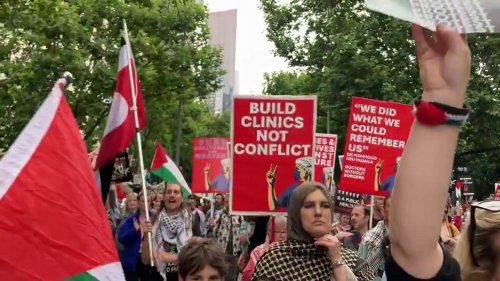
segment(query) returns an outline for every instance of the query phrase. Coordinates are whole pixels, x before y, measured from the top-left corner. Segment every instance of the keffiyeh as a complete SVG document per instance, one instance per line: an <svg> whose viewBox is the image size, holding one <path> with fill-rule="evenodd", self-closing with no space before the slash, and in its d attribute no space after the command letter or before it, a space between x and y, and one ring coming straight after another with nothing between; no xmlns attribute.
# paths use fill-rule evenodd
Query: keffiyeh
<svg viewBox="0 0 500 281"><path fill-rule="evenodd" d="M295 280L321 281L330 280L332 275L332 266L326 254L326 250L316 247L315 245L297 241L276 242L260 259L256 267L253 279L254 281L261 280L272 280L276 281Z"/></svg>
<svg viewBox="0 0 500 281"><path fill-rule="evenodd" d="M326 249L309 243L293 240L275 243L260 259L257 264L253 278L254 281L264 280L285 281L291 280L298 281L319 281L332 280L333 269L332 264L328 257ZM348 267L354 271L360 281L371 281L374 276L373 272L367 264L359 265L360 261L356 253L343 247L341 248L342 258Z"/></svg>
<svg viewBox="0 0 500 281"><path fill-rule="evenodd" d="M379 269L383 269L384 263L384 259L382 245L383 240L387 233L386 227L384 221L380 221L376 226L376 227L371 230L363 237L363 241L362 243L367 245L368 249L368 253L367 260L371 267L377 270Z"/></svg>
<svg viewBox="0 0 500 281"><path fill-rule="evenodd" d="M154 230L154 239L155 251L160 252L165 250L167 244L176 245L176 247L179 251L192 237L192 224L191 213L184 209L181 212L175 215L168 215L165 210L162 210L159 215L157 226ZM158 261L157 267L160 273L164 271L166 265L164 262Z"/></svg>

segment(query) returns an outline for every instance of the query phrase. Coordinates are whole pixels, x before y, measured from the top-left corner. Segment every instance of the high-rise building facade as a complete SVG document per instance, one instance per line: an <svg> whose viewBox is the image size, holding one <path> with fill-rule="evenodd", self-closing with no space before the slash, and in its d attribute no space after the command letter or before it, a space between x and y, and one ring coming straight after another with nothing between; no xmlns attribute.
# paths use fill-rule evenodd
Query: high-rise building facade
<svg viewBox="0 0 500 281"><path fill-rule="evenodd" d="M222 52L222 66L226 73L223 78L223 88L216 92L211 94L208 100L209 106L213 113L218 114L225 110L230 108L234 95L238 93L237 73L235 69L236 53L236 40L237 18L237 10L232 10L209 13L210 44L215 47L221 48Z"/></svg>

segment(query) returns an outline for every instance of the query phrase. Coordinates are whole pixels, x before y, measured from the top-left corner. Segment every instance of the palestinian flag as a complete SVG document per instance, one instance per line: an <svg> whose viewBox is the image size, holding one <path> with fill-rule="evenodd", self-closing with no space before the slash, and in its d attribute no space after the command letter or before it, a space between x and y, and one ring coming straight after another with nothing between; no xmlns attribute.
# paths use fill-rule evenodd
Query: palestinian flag
<svg viewBox="0 0 500 281"><path fill-rule="evenodd" d="M56 84L47 98L0 162L0 238L0 274L2 280L16 281L35 280L125 280L116 250L107 216L99 194L86 147L72 112L63 95L63 90L66 80L61 78Z"/></svg>
<svg viewBox="0 0 500 281"><path fill-rule="evenodd" d="M183 197L186 198L191 194L191 190L179 169L173 161L169 158L161 144L158 141L151 167L151 173L159 177L167 183L176 183L180 185L183 193Z"/></svg>

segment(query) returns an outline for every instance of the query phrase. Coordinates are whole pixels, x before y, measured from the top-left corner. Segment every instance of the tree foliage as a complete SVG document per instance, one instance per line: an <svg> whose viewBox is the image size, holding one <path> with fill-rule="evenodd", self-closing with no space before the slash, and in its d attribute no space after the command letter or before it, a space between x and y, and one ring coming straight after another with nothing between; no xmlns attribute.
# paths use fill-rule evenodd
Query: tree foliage
<svg viewBox="0 0 500 281"><path fill-rule="evenodd" d="M10 0L0 2L0 124L0 148L8 148L47 95L55 81L67 70L76 77L65 93L89 147L102 136L110 104L115 82L123 19L127 21L131 43L145 99L148 123L143 135L147 163L152 156L155 140L159 140L168 148L169 152L173 152L177 126L179 100L184 104L182 119L184 134L181 159L184 166L189 166L191 137L214 133L227 132L229 126L221 127L220 118L209 113L204 98L222 86L221 51L209 46L208 13L206 7L193 0L165 0L161 1L81 0L32 0L20 1ZM206 131L200 126L212 126L219 125L218 130Z"/></svg>
<svg viewBox="0 0 500 281"><path fill-rule="evenodd" d="M291 67L298 70L294 73L277 73L266 76L265 94L272 95L287 94L317 94L319 103L318 108L318 132L324 132L326 125L326 111L331 110L331 127L339 136L339 151L343 151L350 101L350 97L355 96L406 103L410 103L422 92L409 24L389 17L368 11L361 0L330 1L302 0L287 1L271 0L260 0L267 26L268 39L276 46L275 54L286 59ZM473 54L473 71L468 102L473 111L468 125L464 127L459 147L459 152L499 146L500 128L499 116L500 112L498 93L500 86L500 37L489 35L469 35L469 43ZM479 154L467 154L457 157L456 165L469 165L472 169L476 185L483 196L493 191L493 183L500 180L500 154L497 150Z"/></svg>

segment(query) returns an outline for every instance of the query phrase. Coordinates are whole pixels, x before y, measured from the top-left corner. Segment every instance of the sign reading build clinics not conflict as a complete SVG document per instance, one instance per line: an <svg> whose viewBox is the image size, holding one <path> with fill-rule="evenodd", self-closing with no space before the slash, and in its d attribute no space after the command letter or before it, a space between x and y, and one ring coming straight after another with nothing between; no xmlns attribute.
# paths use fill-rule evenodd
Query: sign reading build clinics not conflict
<svg viewBox="0 0 500 281"><path fill-rule="evenodd" d="M409 105L353 97L351 103L351 108L345 146L343 167L340 182L340 189L363 194L385 195L393 190L396 171L414 119L412 112L413 107Z"/></svg>
<svg viewBox="0 0 500 281"><path fill-rule="evenodd" d="M313 166L314 140L316 125L316 97L311 96L303 97L259 97L239 96L234 98L231 141L232 145L232 162L233 172L231 178L231 212L245 214L266 214L285 211L291 192L304 181L310 181L313 177Z"/></svg>

